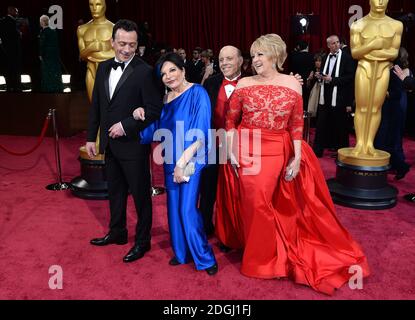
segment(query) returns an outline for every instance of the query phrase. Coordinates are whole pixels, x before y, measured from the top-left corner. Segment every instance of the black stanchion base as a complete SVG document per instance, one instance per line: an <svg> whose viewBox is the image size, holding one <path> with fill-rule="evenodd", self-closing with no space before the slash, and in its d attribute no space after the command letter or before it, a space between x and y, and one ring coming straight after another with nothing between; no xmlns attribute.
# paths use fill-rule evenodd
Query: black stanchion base
<svg viewBox="0 0 415 320"><path fill-rule="evenodd" d="M81 176L76 178L71 181L72 189L72 194L79 198L90 200L108 200L108 187L106 179L105 168L105 161L97 160L86 160L81 158L79 159L81 166Z"/></svg>
<svg viewBox="0 0 415 320"><path fill-rule="evenodd" d="M387 183L387 172L391 166L381 167L361 167L353 166L337 161L337 171L336 178L328 181L328 185L332 196L335 203L346 207L365 210L383 210L395 207L397 203L398 190Z"/></svg>
<svg viewBox="0 0 415 320"><path fill-rule="evenodd" d="M60 183L52 184L47 186L46 189L50 191L59 191L72 190L73 187L72 186L70 183L62 182L64 183Z"/></svg>

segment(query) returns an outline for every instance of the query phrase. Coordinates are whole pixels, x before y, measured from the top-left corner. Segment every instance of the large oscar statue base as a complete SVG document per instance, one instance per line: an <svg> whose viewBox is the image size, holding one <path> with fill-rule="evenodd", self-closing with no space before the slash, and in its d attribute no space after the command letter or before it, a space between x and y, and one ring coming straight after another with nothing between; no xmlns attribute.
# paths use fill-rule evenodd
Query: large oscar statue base
<svg viewBox="0 0 415 320"><path fill-rule="evenodd" d="M337 169L336 178L328 181L328 185L332 196L335 203L346 207L365 210L382 210L392 208L396 206L398 193L397 189L389 185L387 179L387 173L390 168L389 162L390 158L389 154L379 150L376 157L355 157L352 153L353 149L348 148L339 150L339 157L337 161Z"/></svg>
<svg viewBox="0 0 415 320"><path fill-rule="evenodd" d="M105 157L102 155L97 156L96 158L91 160L88 156L85 147L80 148L80 155L79 159L81 168L81 176L76 178L71 181L72 187L73 185L72 194L76 197L89 200L108 200L108 188L105 171Z"/></svg>

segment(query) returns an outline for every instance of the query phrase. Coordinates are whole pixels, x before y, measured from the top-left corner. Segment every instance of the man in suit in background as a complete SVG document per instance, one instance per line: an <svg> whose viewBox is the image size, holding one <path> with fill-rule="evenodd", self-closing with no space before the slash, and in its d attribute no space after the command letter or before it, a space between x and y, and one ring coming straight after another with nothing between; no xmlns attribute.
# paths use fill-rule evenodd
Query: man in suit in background
<svg viewBox="0 0 415 320"><path fill-rule="evenodd" d="M202 60L201 59L202 48L198 47L196 47L193 51L193 58L188 66L188 69L186 69L187 73L187 80L192 83L196 83L200 84L203 78L203 72L204 64Z"/></svg>
<svg viewBox="0 0 415 320"><path fill-rule="evenodd" d="M292 53L290 61L290 67L291 71L295 74L299 74L303 79L307 79L312 71L315 69L314 62L314 55L309 52L309 46L307 42L303 41L299 41L296 46L297 50L296 52ZM303 86L303 90L304 110L307 110L310 91L307 86L306 80Z"/></svg>
<svg viewBox="0 0 415 320"><path fill-rule="evenodd" d="M0 20L0 34L1 44L5 58L5 64L4 68L8 91L18 91L20 88L20 77L22 66L21 32L19 31L17 22L18 14L18 8L9 5L8 10L8 15Z"/></svg>
<svg viewBox="0 0 415 320"><path fill-rule="evenodd" d="M242 52L238 48L231 46L227 46L221 49L219 56L219 65L221 73L213 76L207 79L204 86L208 93L211 101L212 111L212 127L217 130L225 129L225 119L228 108L229 99L236 87L237 83L241 77L241 69L243 62ZM201 184L201 188L200 209L202 213L206 232L208 235L214 233L214 227L212 221L213 211L216 198L219 169L219 148L217 154L216 164L211 164L206 167L203 172Z"/></svg>
<svg viewBox="0 0 415 320"><path fill-rule="evenodd" d="M138 35L137 26L134 22L127 20L121 20L114 26L111 44L115 52L115 59L111 59L101 63L98 68L93 93L92 105L89 115L88 133L86 149L91 158L97 155L96 144L96 136L100 127L100 153L106 156L106 169L111 217L109 233L105 237L91 240L91 245L102 246L113 244L123 245L128 243L128 236L126 220L126 215L128 192L132 194L137 212L138 218L136 229L135 245L124 258L123 262L131 262L141 258L151 247L152 208L149 157L150 149L149 145L141 145L139 139L139 132L159 118L162 107L162 96L154 76L152 68L135 55L138 45L137 41ZM136 121L133 117L133 112L138 107L143 107L147 113L145 121Z"/></svg>
<svg viewBox="0 0 415 320"><path fill-rule="evenodd" d="M343 53L340 47L340 42L338 36L334 35L328 38L327 42L330 52L323 64L323 72L315 76L324 83L321 88L315 139L313 149L317 157L322 157L325 148L331 148L336 150L349 146L348 114L352 111L351 108L354 97L354 90L353 85L355 73L353 59L348 55Z"/></svg>

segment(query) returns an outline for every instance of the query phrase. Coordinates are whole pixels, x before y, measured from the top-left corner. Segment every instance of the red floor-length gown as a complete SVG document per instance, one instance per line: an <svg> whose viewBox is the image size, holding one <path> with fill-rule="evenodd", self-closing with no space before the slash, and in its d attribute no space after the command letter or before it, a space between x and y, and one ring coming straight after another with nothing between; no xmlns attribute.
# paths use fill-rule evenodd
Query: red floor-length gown
<svg viewBox="0 0 415 320"><path fill-rule="evenodd" d="M294 157L293 140L302 140L303 122L303 104L301 95L288 87L272 85L255 85L236 90L231 98L226 126L226 130L237 129L239 133L240 161L239 178L236 183L239 205L232 208L231 202L226 205L231 216L228 222L239 221L237 225L225 226L219 224L216 228L242 234L244 249L241 271L246 276L267 279L285 277L293 279L296 283L310 286L320 292L332 295L335 289L340 287L351 279L350 267L360 266L363 276L369 275L369 269L366 258L360 247L340 223L336 216L334 206L318 160L309 146L303 141L300 173L293 182L286 182L285 172L290 160ZM223 181L235 179L229 176L232 172L228 169ZM261 132L259 142L255 141L254 130ZM243 152L243 143L250 143L249 152ZM243 141L243 132L249 132L249 141ZM253 147L253 143L259 143L261 148L260 152ZM223 237L232 238L232 234Z"/></svg>

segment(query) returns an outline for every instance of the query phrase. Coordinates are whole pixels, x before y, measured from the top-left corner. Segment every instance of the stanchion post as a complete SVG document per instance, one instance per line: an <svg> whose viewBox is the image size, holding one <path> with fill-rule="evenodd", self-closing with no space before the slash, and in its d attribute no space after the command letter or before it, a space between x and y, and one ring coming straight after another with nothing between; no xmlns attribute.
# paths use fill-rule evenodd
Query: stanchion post
<svg viewBox="0 0 415 320"><path fill-rule="evenodd" d="M50 109L48 114L52 116L53 129L54 137L55 157L58 179L58 183L52 184L47 186L46 189L52 191L57 191L70 190L72 187L70 183L63 182L62 176L61 163L60 154L59 139L59 135L57 126L56 115L56 109Z"/></svg>

